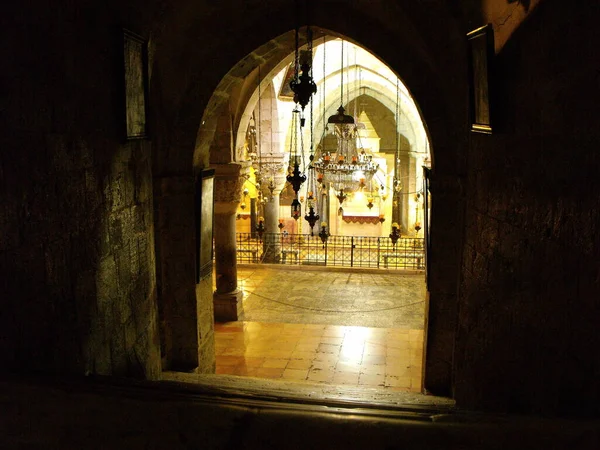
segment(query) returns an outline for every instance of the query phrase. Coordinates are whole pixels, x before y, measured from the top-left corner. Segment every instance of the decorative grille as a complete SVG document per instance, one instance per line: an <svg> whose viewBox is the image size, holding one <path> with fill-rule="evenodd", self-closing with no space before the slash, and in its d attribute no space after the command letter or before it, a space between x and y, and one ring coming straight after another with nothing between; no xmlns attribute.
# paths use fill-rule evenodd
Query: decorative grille
<svg viewBox="0 0 600 450"><path fill-rule="evenodd" d="M392 269L425 270L425 255L423 238L400 238L394 245L389 237L344 236L332 235L324 244L319 237L304 234L264 233L261 240L254 233L237 233L237 263L263 263L330 266Z"/></svg>

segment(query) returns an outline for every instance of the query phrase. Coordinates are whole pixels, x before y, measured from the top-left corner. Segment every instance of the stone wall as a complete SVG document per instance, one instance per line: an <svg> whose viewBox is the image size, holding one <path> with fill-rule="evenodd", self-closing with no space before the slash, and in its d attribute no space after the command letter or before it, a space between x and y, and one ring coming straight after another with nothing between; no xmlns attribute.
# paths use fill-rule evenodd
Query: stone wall
<svg viewBox="0 0 600 450"><path fill-rule="evenodd" d="M264 45L276 36L294 29L288 6L281 1L229 3L186 1L174 7L147 2L73 2L60 7L36 1L7 5L1 29L0 116L0 274L0 358L2 368L47 372L157 377L160 369L156 306L159 289L173 302L185 301L186 309L198 300L197 317L187 317L182 349L206 371L213 367L209 282L194 286L193 161L197 170L208 163L208 153L217 130L199 128L205 110L207 119L229 102L230 84L238 86L256 61L274 61L293 41L291 32L284 40L288 46ZM473 135L466 149L466 56L458 9L443 2L351 2L342 16L337 0L318 2L314 18L317 25L356 39L396 69L409 86L427 123L433 152L429 325L425 386L439 393L450 393L451 379L459 406L472 409L553 414L598 414L600 363L596 327L599 305L598 143L600 130L595 108L598 103L598 6L590 2L570 8L554 0L541 1L498 54L493 136ZM123 142L122 131L120 28L125 26L148 36L153 23L151 92L154 141ZM173 194L161 185L163 180L189 179L183 188ZM154 257L154 214L161 239ZM463 193L469 203L463 227ZM461 274L457 325L457 280ZM166 348L174 336L165 334ZM462 271L456 269L462 251ZM155 260L161 261L156 280Z"/></svg>
<svg viewBox="0 0 600 450"><path fill-rule="evenodd" d="M85 374L99 374L156 378L160 371L157 320L150 142L146 141L124 142L122 134L122 62L119 24L106 5L79 4L62 7L34 2L7 10L0 37L3 64L0 84L3 88L0 112L0 197L2 201L0 220L0 365L3 369Z"/></svg>
<svg viewBox="0 0 600 450"><path fill-rule="evenodd" d="M462 407L503 411L553 414L596 415L600 412L600 335L597 331L600 308L600 275L597 264L600 251L599 181L600 161L597 144L600 139L600 124L596 109L600 96L598 85L599 61L596 54L600 39L596 21L600 10L597 4L581 4L576 7L550 0L540 4L497 56L494 82L497 90L492 103L495 123L493 136L472 135L469 153L468 202L460 294L458 335L455 350L455 392L457 401Z"/></svg>

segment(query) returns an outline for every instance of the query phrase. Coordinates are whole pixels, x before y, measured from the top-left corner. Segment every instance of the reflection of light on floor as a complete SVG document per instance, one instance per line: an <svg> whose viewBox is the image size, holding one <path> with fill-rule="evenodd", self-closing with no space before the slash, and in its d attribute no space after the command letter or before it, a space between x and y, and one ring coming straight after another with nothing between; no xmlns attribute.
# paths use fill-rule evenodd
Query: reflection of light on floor
<svg viewBox="0 0 600 450"><path fill-rule="evenodd" d="M365 339L369 336L370 332L367 328L352 326L343 327L345 333L340 353L340 357L344 360L350 362L360 362L364 351L364 345Z"/></svg>
<svg viewBox="0 0 600 450"><path fill-rule="evenodd" d="M346 314L334 314L323 311L347 312L345 308L335 306L353 302L358 296L362 297L361 309L374 309L363 304L375 294L384 299L397 299L398 304L413 302L424 295L424 282L416 276L406 277L391 277L387 274L280 270L266 266L259 268L238 268L238 287L243 292L244 310L243 322L215 324L216 373L220 374L337 385L376 387L391 390L409 390L417 393L421 391L423 334L422 328L422 316L404 316L404 309L384 309L372 314L356 314L349 310ZM306 289L315 294L313 299L298 293ZM338 320L347 320L345 326L326 322ZM321 304L321 295L326 296L329 303ZM371 295L364 295L368 288ZM372 325L365 326L368 319Z"/></svg>
<svg viewBox="0 0 600 450"><path fill-rule="evenodd" d="M388 389L410 390L417 393L421 391L423 331L408 329L404 330L347 326L245 322L231 322L215 325L216 374L222 374L339 385L382 387Z"/></svg>

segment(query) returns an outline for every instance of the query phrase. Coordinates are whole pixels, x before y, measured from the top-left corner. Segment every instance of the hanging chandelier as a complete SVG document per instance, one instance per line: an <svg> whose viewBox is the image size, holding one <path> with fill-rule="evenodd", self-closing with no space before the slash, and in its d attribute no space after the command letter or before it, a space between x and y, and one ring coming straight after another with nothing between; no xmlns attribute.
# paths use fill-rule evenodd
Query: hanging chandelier
<svg viewBox="0 0 600 450"><path fill-rule="evenodd" d="M258 190L264 189L264 193L268 193L268 198L271 202L277 193L277 178L284 173L286 164L281 156L278 152L274 153L273 130L273 102L272 98L269 110L270 117L269 124L270 143L268 155L263 153L262 141L264 133L261 132L261 113L263 109L261 91L261 68L259 64L258 69L258 93L257 118L253 116L254 123L258 122L258 126L254 130L254 139L256 143L256 150L254 159L256 186Z"/></svg>
<svg viewBox="0 0 600 450"><path fill-rule="evenodd" d="M290 165L288 169L288 174L286 178L287 182L291 185L295 195L291 205L291 216L296 220L301 217L301 204L298 197L301 186L306 180L306 176L301 168L301 164L304 156L302 131L300 124L300 110L296 107L293 112L292 121L292 134L290 144Z"/></svg>
<svg viewBox="0 0 600 450"><path fill-rule="evenodd" d="M299 54L299 31L296 27L295 42L295 66L294 77L289 84L291 89L294 93L293 99L295 103L300 105L303 111L318 89L312 77L312 70L311 61L308 60L300 61ZM307 26L307 32L308 56L312 59L312 30Z"/></svg>
<svg viewBox="0 0 600 450"><path fill-rule="evenodd" d="M395 134L395 145L394 166L394 170L393 187L394 191L398 196L402 189L401 171L400 148L400 143L398 137L399 133L397 131ZM399 94L399 81L400 80L396 79L396 108L395 115L396 127L398 127L399 115L399 107L400 103Z"/></svg>
<svg viewBox="0 0 600 450"><path fill-rule="evenodd" d="M340 192L337 196L341 204L346 197L346 193L355 192L362 189L366 186L370 186L373 177L378 169L378 164L374 163L371 155L366 152L364 148L360 148L358 144L360 140L359 127L353 116L346 114L343 106L344 92L344 69L343 65L344 41L341 45L341 61L340 106L335 114L330 116L327 123L333 126L333 131L337 143L336 148L331 150L324 148L324 139L323 146L319 150L312 165L318 173L318 180L325 185L331 186L335 191Z"/></svg>
<svg viewBox="0 0 600 450"><path fill-rule="evenodd" d="M307 179L305 172L306 167L304 159L303 130L305 124L304 109L310 103L311 121L310 125L311 139L311 153L310 160L313 161L312 142L312 114L313 96L316 92L317 88L312 76L312 54L313 48L311 27L306 26L306 34L308 51L305 60L301 63L299 57L299 26L296 26L295 35L295 47L294 78L290 83L290 87L294 94L294 101L296 105L293 111L292 124L292 136L290 142L290 157L288 173L286 179L294 191L295 195L291 205L291 216L296 220L300 219L302 205L298 198L301 186ZM318 214L313 221L315 216L316 200L311 198L312 202L308 203L309 212L306 217L313 230L314 224L318 219ZM309 168L309 172L314 169Z"/></svg>

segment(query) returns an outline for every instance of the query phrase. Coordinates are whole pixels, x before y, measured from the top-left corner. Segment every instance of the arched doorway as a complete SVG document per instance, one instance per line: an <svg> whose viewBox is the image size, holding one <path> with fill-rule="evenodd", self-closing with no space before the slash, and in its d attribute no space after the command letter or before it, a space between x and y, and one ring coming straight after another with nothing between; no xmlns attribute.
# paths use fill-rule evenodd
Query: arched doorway
<svg viewBox="0 0 600 450"><path fill-rule="evenodd" d="M289 22L268 23L264 17L251 11L247 21L236 22L240 36L246 34L251 37L233 48L230 41L219 42L214 48L201 50L197 59L174 38L156 53L157 65L153 75L158 84L172 84L173 70L165 63L161 65L166 52L171 51L170 59L187 58L185 66L185 83L178 90L182 94L167 98L162 89L155 93L162 107L171 114L171 122L165 125L168 130L156 145L155 169L156 181L155 185L157 225L157 251L162 311L170 311L165 316L181 316L181 305L185 305L197 323L186 334L167 320L163 320L167 336L176 328L181 336L179 344L165 346L165 366L173 366L175 352L186 357L186 347L193 364L203 357L210 346L210 327L204 330L197 317L207 316L207 292L195 287L192 270L189 277L169 272L169 259L193 267L194 257L181 241L182 229L191 236L193 231L193 216L182 212L178 219L181 229L166 219L174 215L168 211L173 199L177 198L187 204L193 204L193 171L189 164L190 158L196 170L207 167L211 149L220 149L227 162L234 160L230 136L242 119L239 109L251 91L247 85L255 85L256 81L250 75L259 63L263 64L265 73L293 51L293 36L291 32L281 34L275 39L270 38L280 30L293 28ZM433 391L449 394L454 326L460 236L455 230L460 229L461 213L459 190L462 159L457 156L460 146L463 121L447 115L453 99L460 98L463 93L460 87L448 90L448 84L438 69L430 63L440 55L438 51L424 48L421 35L415 32L409 15L396 17L395 23L374 24L365 11L348 11L348 17L363 23L363 27L351 27L351 21L338 21L332 4L324 4L315 17L315 22L354 37L365 47L373 50L406 81L418 103L431 137L433 156L431 240L433 249L430 259L428 349L425 386ZM199 17L179 18L193 29L192 24L201 25ZM204 66L211 55L215 58L210 73L206 73ZM179 278L185 287L175 289L169 280ZM275 12L285 19L285 11L275 7ZM381 32L373 35L364 30L377 28ZM464 57L458 49L455 55L459 60ZM450 40L458 37L449 29ZM195 356L194 345L201 350ZM206 344L198 343L204 335ZM200 85L190 80L203 80ZM406 27L397 26L399 22L405 23Z"/></svg>

